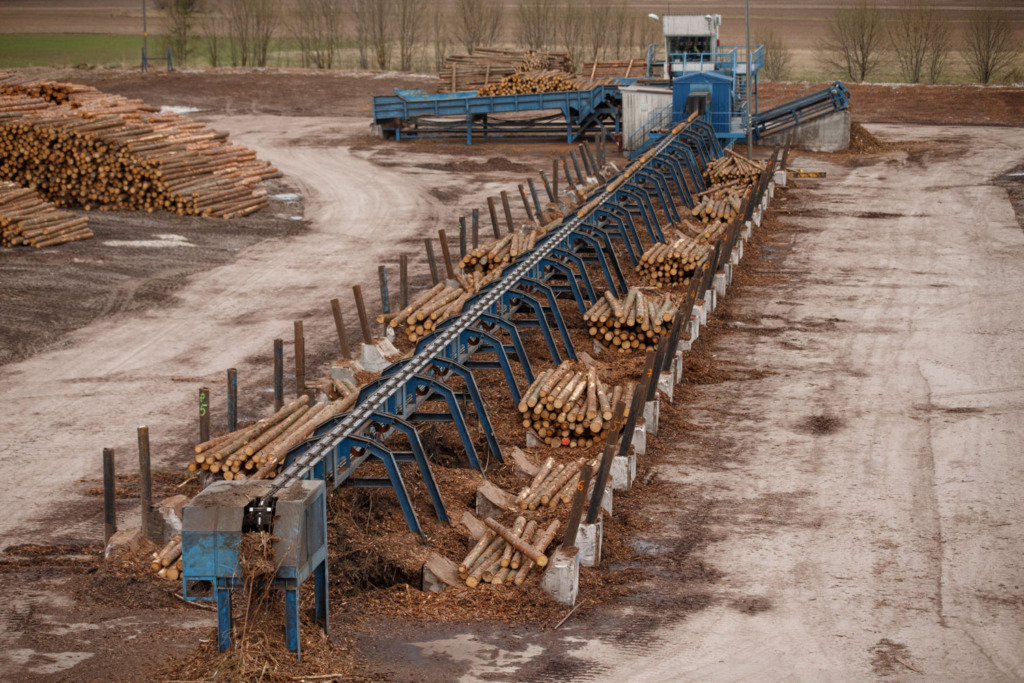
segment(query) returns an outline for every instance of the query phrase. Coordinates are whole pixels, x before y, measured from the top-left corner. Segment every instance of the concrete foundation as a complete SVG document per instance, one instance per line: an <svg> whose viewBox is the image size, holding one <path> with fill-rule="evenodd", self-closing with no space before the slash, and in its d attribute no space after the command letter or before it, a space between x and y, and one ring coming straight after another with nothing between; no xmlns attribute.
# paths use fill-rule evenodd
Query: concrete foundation
<svg viewBox="0 0 1024 683"><path fill-rule="evenodd" d="M532 429L528 429L526 433L526 448L535 448L546 445L544 441Z"/></svg>
<svg viewBox="0 0 1024 683"><path fill-rule="evenodd" d="M639 455L646 455L646 432L645 425L641 422L635 425L631 444L635 453Z"/></svg>
<svg viewBox="0 0 1024 683"><path fill-rule="evenodd" d="M656 398L655 400L646 402L643 415L646 431L652 435L657 435L658 431L658 426L660 411L660 401Z"/></svg>
<svg viewBox="0 0 1024 683"><path fill-rule="evenodd" d="M744 240L749 240L752 236L752 221L745 221L744 228L741 234Z"/></svg>
<svg viewBox="0 0 1024 683"><path fill-rule="evenodd" d="M773 175L773 179L775 184L781 187L786 187L787 179L787 174L785 168L780 170L776 170Z"/></svg>
<svg viewBox="0 0 1024 683"><path fill-rule="evenodd" d="M631 487L636 475L636 454L635 451L625 456L614 456L610 470L611 485L613 490L629 490Z"/></svg>
<svg viewBox="0 0 1024 683"><path fill-rule="evenodd" d="M559 547L551 556L540 582L541 588L557 601L567 606L574 606L578 595L580 557L579 548L574 547Z"/></svg>
<svg viewBox="0 0 1024 683"><path fill-rule="evenodd" d="M123 553L131 553L138 549L142 537L139 529L124 529L118 531L112 535L105 549L105 558L109 559Z"/></svg>
<svg viewBox="0 0 1024 683"><path fill-rule="evenodd" d="M591 567L600 565L603 535L603 519L599 518L595 524L579 524L576 543L579 550L580 565Z"/></svg>
<svg viewBox="0 0 1024 683"><path fill-rule="evenodd" d="M769 148L778 145L784 145L787 136L791 136L791 148L817 152L837 152L849 149L850 141L850 128L851 118L850 109L834 112L801 124L789 130L762 138L759 144Z"/></svg>
<svg viewBox="0 0 1024 683"><path fill-rule="evenodd" d="M676 385L681 384L684 379L684 372L683 351L679 347L674 357L672 365L673 370L672 374Z"/></svg>
<svg viewBox="0 0 1024 683"><path fill-rule="evenodd" d="M370 372L380 372L391 364L391 358L396 358L401 354L388 339L381 339L373 344L361 344L360 359L359 364L366 370Z"/></svg>
<svg viewBox="0 0 1024 683"><path fill-rule="evenodd" d="M727 284L727 276L725 272L719 272L714 275L712 284L716 299L725 297Z"/></svg>
<svg viewBox="0 0 1024 683"><path fill-rule="evenodd" d="M665 396L671 404L673 400L674 385L676 384L674 372L661 372L658 378L657 390Z"/></svg>

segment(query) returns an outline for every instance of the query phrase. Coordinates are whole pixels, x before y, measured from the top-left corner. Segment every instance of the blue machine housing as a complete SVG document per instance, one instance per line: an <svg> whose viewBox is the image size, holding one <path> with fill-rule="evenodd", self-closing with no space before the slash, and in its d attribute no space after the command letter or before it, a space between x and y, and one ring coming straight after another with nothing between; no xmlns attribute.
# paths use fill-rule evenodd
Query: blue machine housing
<svg viewBox="0 0 1024 683"><path fill-rule="evenodd" d="M703 119L712 125L716 135L721 141L745 136L743 111L734 111L732 93L733 79L726 75L711 71L690 73L674 78L672 82L673 98L673 125L688 117L687 102L691 95L707 94L709 101Z"/></svg>
<svg viewBox="0 0 1024 683"><path fill-rule="evenodd" d="M248 503L266 491L266 480L213 482L184 507L182 530L183 570L183 595L186 599L216 601L218 614L218 644L221 652L230 646L231 620L231 590L241 586L245 579L238 563L242 536L244 509ZM322 480L301 480L280 491L276 505L273 529L274 561L278 568L272 585L285 591L286 640L290 650L299 652L299 587L310 575L315 577L316 617L327 631L327 573L326 486ZM209 582L213 587L213 595L194 594L195 582Z"/></svg>

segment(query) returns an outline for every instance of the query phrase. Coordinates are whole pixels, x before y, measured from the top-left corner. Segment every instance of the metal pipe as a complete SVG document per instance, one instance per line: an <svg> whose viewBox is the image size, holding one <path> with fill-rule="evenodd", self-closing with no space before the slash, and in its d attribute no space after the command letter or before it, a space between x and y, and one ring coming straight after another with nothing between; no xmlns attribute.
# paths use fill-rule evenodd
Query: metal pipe
<svg viewBox="0 0 1024 683"><path fill-rule="evenodd" d="M479 245L479 209L473 209L472 214L472 246L475 250Z"/></svg>
<svg viewBox="0 0 1024 683"><path fill-rule="evenodd" d="M488 209L492 223L494 238L499 240L501 236L495 205L494 198L488 196L487 201Z"/></svg>
<svg viewBox="0 0 1024 683"><path fill-rule="evenodd" d="M353 291L364 342L366 344L372 344L373 340L369 325L369 320L367 316L360 285L354 285Z"/></svg>
<svg viewBox="0 0 1024 683"><path fill-rule="evenodd" d="M284 369L283 356L283 339L275 339L273 343L273 360L274 366L273 371L274 393L274 412L280 410L283 405L284 392L283 387L283 373Z"/></svg>
<svg viewBox="0 0 1024 683"><path fill-rule="evenodd" d="M750 5L749 0L745 0L746 34L746 65L745 84L747 109L746 114L746 129L747 155L748 159L752 159L753 148L752 133L752 120L751 97L752 84L751 81L751 62L750 13Z"/></svg>
<svg viewBox="0 0 1024 683"><path fill-rule="evenodd" d="M206 386L199 389L199 401L198 405L199 411L199 443L204 443L210 439L209 391Z"/></svg>
<svg viewBox="0 0 1024 683"><path fill-rule="evenodd" d="M442 255L448 280L451 280L455 279L455 274L447 241L445 229L440 229L438 234L441 245Z"/></svg>
<svg viewBox="0 0 1024 683"><path fill-rule="evenodd" d="M378 269L379 285L381 298L382 312L386 314L390 313L390 300L387 279L387 271L385 265L380 265Z"/></svg>
<svg viewBox="0 0 1024 683"><path fill-rule="evenodd" d="M532 178L529 178L527 181L535 207L537 220L538 224L543 222L543 209L536 186Z"/></svg>
<svg viewBox="0 0 1024 683"><path fill-rule="evenodd" d="M337 334L341 348L343 357L347 359L351 357L344 326L344 321L339 299L335 298L330 301Z"/></svg>
<svg viewBox="0 0 1024 683"><path fill-rule="evenodd" d="M140 468L140 506L141 512L140 529L142 537L148 539L150 531L149 525L152 507L152 488L151 465L149 435L147 426L140 426L137 431L138 437L139 462Z"/></svg>
<svg viewBox="0 0 1024 683"><path fill-rule="evenodd" d="M114 450L110 448L103 448L103 481L104 503L104 547L108 546L110 538L117 532L115 500L115 473Z"/></svg>
<svg viewBox="0 0 1024 683"><path fill-rule="evenodd" d="M518 189L520 196L527 214L529 221L534 222L535 220L532 207L526 193L525 186L522 184L518 184Z"/></svg>
<svg viewBox="0 0 1024 683"><path fill-rule="evenodd" d="M301 396L305 390L305 363L303 322L300 320L294 322L295 378L296 376L296 395Z"/></svg>
<svg viewBox="0 0 1024 683"><path fill-rule="evenodd" d="M464 216L459 216L459 251L460 259L465 257L467 252L467 239L466 220Z"/></svg>
<svg viewBox="0 0 1024 683"><path fill-rule="evenodd" d="M227 370L227 431L232 432L237 429L237 371L234 367Z"/></svg>
<svg viewBox="0 0 1024 683"><path fill-rule="evenodd" d="M502 190L500 194L507 226L507 232L511 234L514 230L513 221L511 211L508 195L506 191Z"/></svg>
<svg viewBox="0 0 1024 683"><path fill-rule="evenodd" d="M408 255L404 253L400 255L400 304L402 309L408 306L409 300L409 286L408 263Z"/></svg>
<svg viewBox="0 0 1024 683"><path fill-rule="evenodd" d="M428 238L424 239L430 273L433 285L437 285L440 281L437 265L431 240Z"/></svg>

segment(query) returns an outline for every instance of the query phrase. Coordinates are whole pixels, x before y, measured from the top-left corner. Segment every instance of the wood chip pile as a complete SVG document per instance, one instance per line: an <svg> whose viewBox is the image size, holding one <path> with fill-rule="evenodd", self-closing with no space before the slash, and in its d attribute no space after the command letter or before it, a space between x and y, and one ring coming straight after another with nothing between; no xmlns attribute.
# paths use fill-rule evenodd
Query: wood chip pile
<svg viewBox="0 0 1024 683"><path fill-rule="evenodd" d="M589 323L589 334L606 347L624 352L656 346L661 334L668 332L678 307L670 297L658 292L645 292L639 288L631 288L623 299L618 299L607 290L601 299L584 314L584 321Z"/></svg>
<svg viewBox="0 0 1024 683"><path fill-rule="evenodd" d="M358 388L350 382L337 382L340 397L327 403L312 403L306 394L283 406L280 410L250 426L220 436L195 446L195 461L187 466L190 471L202 470L221 475L226 480L271 479L275 476L289 450L312 434L317 425L327 419L350 409L358 398Z"/></svg>
<svg viewBox="0 0 1024 683"><path fill-rule="evenodd" d="M573 71L572 63L566 52L537 52L478 48L469 55L453 55L447 58L439 74L439 92L454 92L480 89L518 72L539 71L557 71L572 75Z"/></svg>
<svg viewBox="0 0 1024 683"><path fill-rule="evenodd" d="M696 242L692 237L682 236L668 243L655 243L640 258L636 271L650 283L656 286L680 284L688 286L691 276L712 251L712 245L706 242Z"/></svg>
<svg viewBox="0 0 1024 683"><path fill-rule="evenodd" d="M458 275L459 286L453 287L442 281L433 287L417 296L407 307L395 314L383 314L377 317L377 321L382 324L387 323L393 328L404 326L407 338L414 343L431 331L442 321L451 316L461 313L468 300L479 291L482 286L500 277L500 269L488 272L472 272Z"/></svg>
<svg viewBox="0 0 1024 683"><path fill-rule="evenodd" d="M633 387L629 384L610 387L599 380L595 367L586 368L572 362L566 362L539 375L523 396L518 408L523 417L523 426L534 431L550 447L587 448L606 439L613 415L613 408L620 399L631 396Z"/></svg>
<svg viewBox="0 0 1024 683"><path fill-rule="evenodd" d="M81 206L87 209L169 210L181 214L230 218L247 215L267 204L266 193L257 187L261 181L281 175L273 166L257 159L255 151L227 142L227 136L183 116L85 86L23 79L16 75L0 72L0 178L36 188L44 198L58 206Z"/></svg>
<svg viewBox="0 0 1024 683"><path fill-rule="evenodd" d="M88 218L77 216L70 212L56 208L50 203L44 201L34 189L21 187L8 181L0 181L0 245L9 247L23 245L40 248L93 237L93 233L88 227Z"/></svg>

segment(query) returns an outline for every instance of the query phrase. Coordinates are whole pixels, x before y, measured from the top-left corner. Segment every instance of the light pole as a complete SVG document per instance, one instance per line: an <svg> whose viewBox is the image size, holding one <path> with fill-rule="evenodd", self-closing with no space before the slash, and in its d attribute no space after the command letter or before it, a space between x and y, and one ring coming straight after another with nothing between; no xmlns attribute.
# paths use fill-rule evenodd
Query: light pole
<svg viewBox="0 0 1024 683"><path fill-rule="evenodd" d="M147 60L148 56L147 49L148 36L147 25L147 21L146 0L142 0L143 33L143 48L142 55L143 59L142 70L146 72Z"/></svg>
<svg viewBox="0 0 1024 683"><path fill-rule="evenodd" d="M750 4L749 0L745 0L746 28L746 74L745 78L746 100L747 107L746 118L746 135L747 153L748 159L752 159L752 108L751 104L752 72L750 25Z"/></svg>

